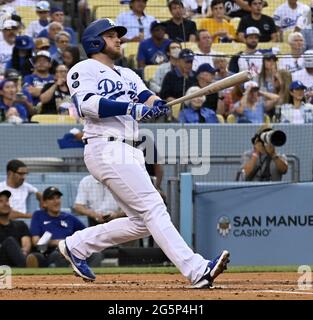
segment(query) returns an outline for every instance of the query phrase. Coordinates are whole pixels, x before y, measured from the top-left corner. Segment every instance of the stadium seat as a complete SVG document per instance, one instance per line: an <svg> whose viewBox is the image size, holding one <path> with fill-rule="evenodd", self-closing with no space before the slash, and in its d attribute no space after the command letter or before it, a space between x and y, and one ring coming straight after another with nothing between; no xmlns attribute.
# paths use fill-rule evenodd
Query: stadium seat
<svg viewBox="0 0 313 320"><path fill-rule="evenodd" d="M123 44L122 43L122 47L124 54L124 56L127 58L131 58L129 57L134 56L136 57L137 55L139 44L138 42L128 42Z"/></svg>
<svg viewBox="0 0 313 320"><path fill-rule="evenodd" d="M167 20L172 18L172 17L167 6L163 6L157 5L159 6L153 6L149 5L149 1L148 0L148 4L145 10L145 13L149 15L153 16L157 19L162 20Z"/></svg>
<svg viewBox="0 0 313 320"><path fill-rule="evenodd" d="M158 67L158 65L147 65L149 66L145 66L144 71L144 79L147 83L152 80L153 77Z"/></svg>
<svg viewBox="0 0 313 320"><path fill-rule="evenodd" d="M44 115L38 114L40 115L36 115L32 116L31 121L33 122L37 122L41 124L77 124L77 120L73 117L68 115Z"/></svg>
<svg viewBox="0 0 313 320"><path fill-rule="evenodd" d="M279 49L279 53L277 54L290 54L290 47L288 43L278 42L260 42L258 46L259 49L266 49L277 48Z"/></svg>
<svg viewBox="0 0 313 320"><path fill-rule="evenodd" d="M245 49L245 43L233 42L231 43L213 43L211 49L214 51L224 53L230 55L236 54L241 51L244 51Z"/></svg>
<svg viewBox="0 0 313 320"><path fill-rule="evenodd" d="M197 47L197 43L193 42L182 42L181 44L183 49L186 48L190 49L195 52L199 50L198 45Z"/></svg>
<svg viewBox="0 0 313 320"><path fill-rule="evenodd" d="M36 20L38 20L38 17L35 10L35 7L25 6L17 6L16 8L16 12L22 19L23 24L24 22L25 27L27 27L31 21Z"/></svg>
<svg viewBox="0 0 313 320"><path fill-rule="evenodd" d="M101 5L94 8L95 12L95 17L96 19L105 18L109 18L115 21L117 16L121 13L124 12L129 11L129 7L127 6L120 5L116 6L110 5L105 6Z"/></svg>
<svg viewBox="0 0 313 320"><path fill-rule="evenodd" d="M222 115L218 114L216 114L217 118L220 124L221 123L225 123L224 117Z"/></svg>
<svg viewBox="0 0 313 320"><path fill-rule="evenodd" d="M230 24L234 27L235 30L237 30L239 23L241 19L239 17L235 17L230 20Z"/></svg>
<svg viewBox="0 0 313 320"><path fill-rule="evenodd" d="M204 18L193 18L193 20L196 24L197 30L201 29L200 28L200 25L203 19Z"/></svg>
<svg viewBox="0 0 313 320"><path fill-rule="evenodd" d="M226 122L229 123L237 123L237 119L235 115L233 114L229 114L227 117Z"/></svg>

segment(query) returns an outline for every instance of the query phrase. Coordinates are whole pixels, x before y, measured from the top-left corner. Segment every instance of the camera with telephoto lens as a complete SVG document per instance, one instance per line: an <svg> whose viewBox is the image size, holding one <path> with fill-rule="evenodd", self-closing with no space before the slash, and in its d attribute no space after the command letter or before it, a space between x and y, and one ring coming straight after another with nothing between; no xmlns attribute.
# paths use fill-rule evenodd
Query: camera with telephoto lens
<svg viewBox="0 0 313 320"><path fill-rule="evenodd" d="M279 130L275 130L271 129L272 130L265 131L261 133L258 135L259 139L263 142L264 145L272 145L278 147L283 146L286 142L287 138L285 133L283 131Z"/></svg>

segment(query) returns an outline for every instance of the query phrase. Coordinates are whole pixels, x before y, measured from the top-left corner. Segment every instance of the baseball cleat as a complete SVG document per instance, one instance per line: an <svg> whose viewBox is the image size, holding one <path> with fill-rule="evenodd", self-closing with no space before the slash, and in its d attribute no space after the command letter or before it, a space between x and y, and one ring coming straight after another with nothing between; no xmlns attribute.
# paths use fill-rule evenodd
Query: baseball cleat
<svg viewBox="0 0 313 320"><path fill-rule="evenodd" d="M66 245L66 244L65 240L60 240L58 246L59 250L66 260L69 261L71 265L74 270L74 272L77 276L81 277L86 281L90 282L94 281L96 277L92 270L89 267L86 261L87 260L82 260L74 256L70 251Z"/></svg>
<svg viewBox="0 0 313 320"><path fill-rule="evenodd" d="M192 288L197 289L209 288L213 286L213 282L217 276L227 269L227 264L230 260L229 259L230 255L228 251L224 250L222 253L213 260L209 262L206 270L203 276L197 282L192 285Z"/></svg>

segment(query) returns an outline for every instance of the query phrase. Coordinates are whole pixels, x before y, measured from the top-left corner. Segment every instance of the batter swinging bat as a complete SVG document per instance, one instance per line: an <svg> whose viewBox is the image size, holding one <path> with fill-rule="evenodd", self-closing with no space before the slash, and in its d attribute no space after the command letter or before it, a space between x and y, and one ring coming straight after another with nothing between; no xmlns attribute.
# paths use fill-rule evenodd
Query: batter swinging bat
<svg viewBox="0 0 313 320"><path fill-rule="evenodd" d="M238 84L251 80L253 77L250 71L242 71L242 72L235 74L215 82L205 87L198 90L198 91L191 94L174 100L167 103L167 106L172 106L176 104L182 103L193 98L200 96L212 94L224 89L231 87Z"/></svg>

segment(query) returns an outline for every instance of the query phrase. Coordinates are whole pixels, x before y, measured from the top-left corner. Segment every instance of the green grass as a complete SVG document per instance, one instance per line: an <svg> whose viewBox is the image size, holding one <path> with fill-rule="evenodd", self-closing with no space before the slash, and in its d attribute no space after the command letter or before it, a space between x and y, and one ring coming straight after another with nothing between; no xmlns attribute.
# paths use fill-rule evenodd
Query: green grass
<svg viewBox="0 0 313 320"><path fill-rule="evenodd" d="M156 267L116 267L94 268L93 269L96 274L175 274L180 272L174 267ZM230 266L227 272L232 273L257 272L297 272L298 266L293 266ZM65 275L73 273L72 269L68 268L13 268L13 275Z"/></svg>

